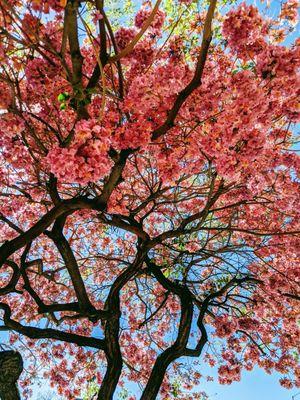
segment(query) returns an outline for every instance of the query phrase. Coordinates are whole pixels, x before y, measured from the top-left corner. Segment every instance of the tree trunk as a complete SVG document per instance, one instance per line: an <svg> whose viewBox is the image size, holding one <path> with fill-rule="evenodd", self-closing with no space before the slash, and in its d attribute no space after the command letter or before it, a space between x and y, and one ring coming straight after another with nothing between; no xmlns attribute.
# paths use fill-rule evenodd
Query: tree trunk
<svg viewBox="0 0 300 400"><path fill-rule="evenodd" d="M23 370L23 361L21 356L19 352L13 351L2 351L0 354L0 400L20 400L20 395L17 386L17 381L19 377Z"/></svg>
<svg viewBox="0 0 300 400"><path fill-rule="evenodd" d="M6 385L0 385L0 399L3 400L21 400L20 395L16 384L8 384Z"/></svg>

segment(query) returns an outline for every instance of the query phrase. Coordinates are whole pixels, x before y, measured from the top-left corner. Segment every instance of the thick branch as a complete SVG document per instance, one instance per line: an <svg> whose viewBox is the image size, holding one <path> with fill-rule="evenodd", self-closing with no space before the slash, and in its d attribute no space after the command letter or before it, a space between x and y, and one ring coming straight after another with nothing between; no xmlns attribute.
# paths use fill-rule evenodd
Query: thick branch
<svg viewBox="0 0 300 400"><path fill-rule="evenodd" d="M209 8L207 14L204 26L202 42L199 56L198 56L195 73L193 78L189 84L181 91L177 97L173 106L169 112L166 121L160 127L153 131L152 136L152 141L157 139L166 133L169 129L173 127L175 120L180 109L189 96L201 85L201 81L207 56L210 43L212 39L212 22L217 1L218 0L211 0Z"/></svg>
<svg viewBox="0 0 300 400"><path fill-rule="evenodd" d="M146 254L145 255L146 249L142 245L138 247L137 255L134 263L118 276L114 282L111 288L105 304L105 310L109 310L110 315L113 316L105 323L105 339L107 344L107 348L105 352L107 360L107 370L98 394L98 400L112 400L121 374L123 364L122 355L120 349L119 341L120 319L121 315L120 304L120 292L130 279L137 273L143 262Z"/></svg>
<svg viewBox="0 0 300 400"><path fill-rule="evenodd" d="M69 343L73 343L79 346L93 347L94 348L105 350L105 341L102 339L87 337L71 333L65 332L50 328L45 328L45 329L27 326L25 326L16 321L11 318L11 310L8 305L4 303L0 303L0 309L4 310L4 315L3 320L6 327L32 339L50 339L62 341Z"/></svg>
<svg viewBox="0 0 300 400"><path fill-rule="evenodd" d="M105 65L108 58L107 49L106 30L104 17L99 20L100 41L100 60L102 65ZM96 0L96 7L99 12L103 15L104 10L103 9L104 4L104 0Z"/></svg>
<svg viewBox="0 0 300 400"><path fill-rule="evenodd" d="M88 315L93 318L97 318L98 312L95 308L91 303L87 294L84 282L81 275L77 261L74 255L70 245L68 241L65 237L63 233L63 228L65 223L66 217L60 216L55 222L53 227L51 231L46 232L47 236L51 238L55 244L61 255L64 261L69 274L71 278L74 289L78 300L79 306L81 312Z"/></svg>
<svg viewBox="0 0 300 400"><path fill-rule="evenodd" d="M129 149L125 149L127 150L123 150L118 154L113 150L110 151L110 155L115 162L114 166L112 167L110 175L105 183L101 194L96 201L101 204L106 204L109 199L112 192L115 188L120 182L122 178L122 173L124 169L127 159L131 153L132 154L133 150Z"/></svg>
<svg viewBox="0 0 300 400"><path fill-rule="evenodd" d="M80 50L80 45L78 35L78 23L77 19L78 9L80 1L76 0L71 0L73 1L68 1L65 11L65 20L64 24L67 26L66 31L67 29L72 65L72 83L74 98L76 101L76 107L78 119L88 119L89 115L83 102L84 98L82 82L82 73L83 57Z"/></svg>
<svg viewBox="0 0 300 400"><path fill-rule="evenodd" d="M141 400L154 400L156 399L167 369L172 362L186 353L186 347L189 339L193 316L193 303L189 291L186 287L174 284L166 278L164 276L158 268L148 259L146 264L150 266L150 271L153 272L158 281L168 290L172 289L179 296L181 305L181 316L176 341L158 356L152 370L146 386L141 397Z"/></svg>
<svg viewBox="0 0 300 400"><path fill-rule="evenodd" d="M58 205L54 207L27 231L21 234L17 237L9 241L6 241L0 248L0 268L7 258L27 244L31 242L37 237L45 231L55 220L57 218L64 213L80 209L90 209L94 208L100 211L104 209L106 205L102 204L101 201L97 201L97 205L92 201L82 197L63 201Z"/></svg>
<svg viewBox="0 0 300 400"><path fill-rule="evenodd" d="M7 259L6 263L13 271L13 273L10 280L8 284L2 288L0 288L0 296L13 292L17 290L15 288L19 280L20 276L20 270L18 266L15 262L8 260Z"/></svg>
<svg viewBox="0 0 300 400"><path fill-rule="evenodd" d="M26 258L29 252L31 244L28 244L25 249L21 257L21 267L20 271L24 282L23 288L27 291L33 300L34 300L38 307L38 312L42 314L47 313L59 312L64 311L79 312L80 310L78 302L67 303L63 304L56 303L47 305L44 302L33 288L30 283L27 273L27 268L31 266L32 261L26 263Z"/></svg>
<svg viewBox="0 0 300 400"><path fill-rule="evenodd" d="M114 214L110 214L111 219L108 219L105 215L101 214L100 216L99 214L99 219L106 224L115 227L117 227L124 230L132 233L136 235L140 238L144 240L148 240L149 236L136 221L132 220L131 220L127 222L122 219L123 216L121 216Z"/></svg>
<svg viewBox="0 0 300 400"><path fill-rule="evenodd" d="M1 213L0 214L0 220L1 220L6 223L9 227L19 233L23 233L23 230L20 228L6 217Z"/></svg>

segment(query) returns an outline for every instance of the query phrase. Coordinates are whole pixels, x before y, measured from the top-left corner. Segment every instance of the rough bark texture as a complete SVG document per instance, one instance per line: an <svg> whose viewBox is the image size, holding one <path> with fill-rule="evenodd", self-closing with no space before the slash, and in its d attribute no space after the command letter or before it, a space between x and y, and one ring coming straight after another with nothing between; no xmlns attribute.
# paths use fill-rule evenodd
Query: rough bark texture
<svg viewBox="0 0 300 400"><path fill-rule="evenodd" d="M19 392L17 386L17 381L19 377L23 370L23 361L20 353L13 351L2 351L0 354L0 400L16 400L20 399Z"/></svg>

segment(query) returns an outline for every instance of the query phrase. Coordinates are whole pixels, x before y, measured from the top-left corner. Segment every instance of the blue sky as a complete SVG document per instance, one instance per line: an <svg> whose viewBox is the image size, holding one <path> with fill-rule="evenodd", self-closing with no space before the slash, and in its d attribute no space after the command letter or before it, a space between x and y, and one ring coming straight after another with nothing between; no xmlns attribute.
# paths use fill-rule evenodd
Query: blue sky
<svg viewBox="0 0 300 400"><path fill-rule="evenodd" d="M201 385L201 389L205 391L209 396L209 400L294 400L291 396L296 396L299 392L299 396L295 397L295 400L300 400L300 389L296 389L288 390L280 386L279 381L280 375L276 374L269 375L259 368L257 368L250 372L246 371L242 373L242 378L240 382L236 382L229 385L221 385L216 382L206 382Z"/></svg>

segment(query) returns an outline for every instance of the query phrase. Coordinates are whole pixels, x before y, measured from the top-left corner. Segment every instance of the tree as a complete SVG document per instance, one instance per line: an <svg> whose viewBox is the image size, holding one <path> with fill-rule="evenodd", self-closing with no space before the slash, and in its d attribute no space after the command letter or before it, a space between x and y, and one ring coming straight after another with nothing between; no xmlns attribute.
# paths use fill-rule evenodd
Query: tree
<svg viewBox="0 0 300 400"><path fill-rule="evenodd" d="M10 343L30 361L21 383L25 397L30 395L30 383L42 372L63 399L73 399L96 387L98 399L107 400L126 395L128 382L137 382L136 390L129 399L196 399L202 396L193 388L201 379L201 361L219 365L219 381L227 384L239 379L242 369L251 370L255 365L282 373L281 383L287 388L300 385L300 374L296 352L299 347L299 251L300 247L299 178L299 159L294 149L294 125L299 118L299 42L284 44L297 18L296 1L288 0L274 18L266 18L251 4L228 5L226 1L205 3L189 0L147 2L143 4L129 1L119 6L114 1L0 0L1 67L0 71L1 217L1 329L10 331Z"/></svg>
<svg viewBox="0 0 300 400"><path fill-rule="evenodd" d="M1 399L6 400L15 400L20 399L19 392L17 386L17 381L23 369L23 361L20 353L13 351L0 351L0 393Z"/></svg>

